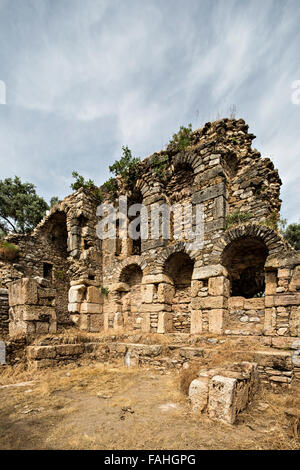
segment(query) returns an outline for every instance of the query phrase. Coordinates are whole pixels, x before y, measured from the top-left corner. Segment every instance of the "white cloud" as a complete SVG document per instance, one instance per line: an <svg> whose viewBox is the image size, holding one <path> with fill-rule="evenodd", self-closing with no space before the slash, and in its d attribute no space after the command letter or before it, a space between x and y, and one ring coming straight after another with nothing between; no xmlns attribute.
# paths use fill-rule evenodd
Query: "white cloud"
<svg viewBox="0 0 300 470"><path fill-rule="evenodd" d="M291 83L300 78L298 57L300 40L299 24L300 6L298 1L250 1L189 0L188 4L178 0L121 1L99 0L53 2L48 0L0 2L0 40L3 45L0 56L2 78L7 84L7 107L0 110L0 156L5 176L17 174L37 183L40 193L47 195L68 193L72 169L76 169L100 183L108 176L108 164L120 156L122 145L129 145L135 155L143 157L164 146L180 125L195 121L199 113L198 125L228 113L229 106L234 103L237 107L237 115L245 118L258 138L256 144L264 156L271 154L285 184L293 185L293 202L300 194L294 182L300 170L299 147L299 124L300 108L290 103ZM295 205L291 205L289 191L283 191L284 211L291 217L296 217Z"/></svg>

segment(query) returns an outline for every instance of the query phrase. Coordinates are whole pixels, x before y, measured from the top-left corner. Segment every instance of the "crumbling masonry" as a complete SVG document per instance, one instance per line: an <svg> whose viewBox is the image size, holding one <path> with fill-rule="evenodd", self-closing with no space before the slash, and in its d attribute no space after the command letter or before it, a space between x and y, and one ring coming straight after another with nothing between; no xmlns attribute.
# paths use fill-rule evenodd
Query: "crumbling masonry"
<svg viewBox="0 0 300 470"><path fill-rule="evenodd" d="M263 344L275 348L291 349L294 360L294 376L299 375L300 323L300 253L292 249L271 224L279 214L281 202L279 196L281 181L270 158L262 158L259 152L250 146L255 135L248 133L248 127L243 120L223 119L206 125L192 134L192 144L180 152L174 144L140 162L142 176L130 190L126 190L122 180L118 180L118 195L126 195L131 203L143 203L150 210L153 204L204 204L204 243L201 249L191 250L189 240L170 238L135 240L118 238L101 240L97 237L96 229L99 219L96 214L98 203L91 194L82 189L72 194L55 206L30 235L9 235L6 239L20 247L18 259L10 262L2 260L0 267L0 331L3 337L8 330L11 336L21 333L32 336L65 331L72 326L87 332L99 332L104 331L203 335L209 333L226 337L260 337ZM168 155L169 163L161 175L155 171L155 162ZM228 223L230 217L239 214L238 223Z"/></svg>

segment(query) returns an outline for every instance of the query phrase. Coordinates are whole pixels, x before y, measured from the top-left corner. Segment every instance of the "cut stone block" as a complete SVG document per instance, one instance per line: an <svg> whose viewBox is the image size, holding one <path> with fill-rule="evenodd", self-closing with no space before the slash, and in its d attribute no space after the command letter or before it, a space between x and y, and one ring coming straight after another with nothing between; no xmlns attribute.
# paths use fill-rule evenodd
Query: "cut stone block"
<svg viewBox="0 0 300 470"><path fill-rule="evenodd" d="M167 312L159 312L158 316L158 320L157 333L161 333L160 334L172 332L173 327L172 314L173 313Z"/></svg>
<svg viewBox="0 0 300 470"><path fill-rule="evenodd" d="M208 289L209 295L214 296L223 296L221 295L229 296L229 280L223 276L216 276L218 277L213 277L209 279L208 285Z"/></svg>
<svg viewBox="0 0 300 470"><path fill-rule="evenodd" d="M222 265L218 264L219 265L212 265L199 268L194 268L192 279L195 280L207 279L211 277L218 276L222 276L227 274L226 270Z"/></svg>
<svg viewBox="0 0 300 470"><path fill-rule="evenodd" d="M224 310L222 309L214 309L210 311L209 312L208 318L209 322L209 332L211 333L218 334L222 334L223 330L224 322Z"/></svg>
<svg viewBox="0 0 300 470"><path fill-rule="evenodd" d="M155 285L153 284L143 285L143 296L142 294L143 302L146 303L152 303L154 294L156 291Z"/></svg>
<svg viewBox="0 0 300 470"><path fill-rule="evenodd" d="M103 297L101 293L100 288L93 286L89 286L87 289L86 300L88 303L92 303L101 304L103 301Z"/></svg>
<svg viewBox="0 0 300 470"><path fill-rule="evenodd" d="M81 304L80 312L84 314L98 314L102 313L102 305L93 303L89 303L85 301Z"/></svg>
<svg viewBox="0 0 300 470"><path fill-rule="evenodd" d="M238 296L228 297L228 308L231 309L242 309L244 305L245 298L243 297Z"/></svg>
<svg viewBox="0 0 300 470"><path fill-rule="evenodd" d="M160 283L158 287L157 296L158 302L163 303L171 304L175 293L175 288L169 284L164 283Z"/></svg>
<svg viewBox="0 0 300 470"><path fill-rule="evenodd" d="M202 311L200 310L192 310L191 313L191 321L190 326L191 330L191 334L198 334L202 333Z"/></svg>
<svg viewBox="0 0 300 470"><path fill-rule="evenodd" d="M151 318L150 312L145 312L144 314L143 312L141 326L142 332L149 333L151 330L151 325L150 316Z"/></svg>
<svg viewBox="0 0 300 470"><path fill-rule="evenodd" d="M204 411L207 406L208 401L209 383L209 377L200 377L193 380L190 385L189 390L189 398L191 402L193 412L200 412Z"/></svg>
<svg viewBox="0 0 300 470"><path fill-rule="evenodd" d="M68 296L69 303L81 303L84 299L86 288L86 286L82 284L80 285L78 285L70 287L69 291Z"/></svg>
<svg viewBox="0 0 300 470"><path fill-rule="evenodd" d="M209 386L208 413L211 419L216 419L222 422L229 424L234 424L236 417L236 410L234 404L235 392L237 384L237 380L233 378L220 376L216 376L212 377Z"/></svg>
<svg viewBox="0 0 300 470"><path fill-rule="evenodd" d="M39 285L37 281L33 279L29 278L23 278L8 284L9 298L9 306L23 305L27 304L28 305L33 305L38 303L38 289Z"/></svg>
<svg viewBox="0 0 300 470"><path fill-rule="evenodd" d="M300 336L300 308L299 306L297 307L295 306L291 308L290 321L289 320L290 326L290 335L293 336Z"/></svg>

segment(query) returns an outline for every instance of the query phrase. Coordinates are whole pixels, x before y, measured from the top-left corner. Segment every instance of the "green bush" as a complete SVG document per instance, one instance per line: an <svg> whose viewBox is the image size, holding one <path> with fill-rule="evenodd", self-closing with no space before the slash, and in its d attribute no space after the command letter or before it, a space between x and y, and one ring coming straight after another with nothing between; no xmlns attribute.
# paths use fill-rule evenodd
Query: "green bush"
<svg viewBox="0 0 300 470"><path fill-rule="evenodd" d="M166 170L168 169L169 165L169 159L168 155L163 155L162 157L158 157L157 154L152 160L151 167L153 170L155 175L160 179L164 176Z"/></svg>
<svg viewBox="0 0 300 470"><path fill-rule="evenodd" d="M238 212L233 213L228 216L227 216L225 225L226 229L227 229L232 226L237 224L241 224L247 221L252 218L253 218L253 214L251 213L245 213L237 211Z"/></svg>
<svg viewBox="0 0 300 470"><path fill-rule="evenodd" d="M88 191L100 202L103 200L103 195L101 190L95 184L93 180L89 179L90 180L85 180L84 177L77 172L73 170L72 175L72 176L75 180L75 182L71 184L71 189L75 191L76 191L81 188L82 188Z"/></svg>
<svg viewBox="0 0 300 470"><path fill-rule="evenodd" d="M169 145L175 145L179 151L183 150L187 147L191 145L192 141L191 137L192 135L192 125L190 122L187 127L181 126L179 131L173 135L172 139L169 141Z"/></svg>
<svg viewBox="0 0 300 470"><path fill-rule="evenodd" d="M261 221L260 220L260 225L263 225L273 229L274 230L278 230L278 225L280 222L279 218L279 214L275 211L268 216L268 217Z"/></svg>
<svg viewBox="0 0 300 470"><path fill-rule="evenodd" d="M116 176L120 176L123 180L128 188L132 188L135 184L139 176L139 167L140 159L132 156L131 152L128 146L122 146L123 155L119 161L115 161L113 165L109 166L109 170Z"/></svg>
<svg viewBox="0 0 300 470"><path fill-rule="evenodd" d="M0 258L6 260L13 260L18 256L20 249L19 247L4 240L1 240L0 243Z"/></svg>
<svg viewBox="0 0 300 470"><path fill-rule="evenodd" d="M117 183L115 178L112 177L104 183L101 188L105 193L109 193L110 197L110 200L113 201L117 196L117 189L118 191Z"/></svg>
<svg viewBox="0 0 300 470"><path fill-rule="evenodd" d="M106 296L108 295L109 291L109 289L105 287L102 286L101 289L101 293Z"/></svg>

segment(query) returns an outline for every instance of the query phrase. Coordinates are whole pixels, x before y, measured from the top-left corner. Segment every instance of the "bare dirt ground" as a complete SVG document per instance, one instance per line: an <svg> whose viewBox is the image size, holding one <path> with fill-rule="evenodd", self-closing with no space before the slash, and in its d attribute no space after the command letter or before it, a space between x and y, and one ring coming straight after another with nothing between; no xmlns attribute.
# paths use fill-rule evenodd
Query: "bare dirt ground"
<svg viewBox="0 0 300 470"><path fill-rule="evenodd" d="M210 421L205 415L196 415L191 412L187 396L180 389L180 377L176 371L161 372L154 369L120 367L93 363L79 366L71 365L55 369L30 372L17 367L4 366L0 371L0 449L102 449L106 450L137 449L201 449L300 449L300 441L294 438L291 423L284 413L288 407L299 408L300 398L295 391L277 393L264 391L260 392L248 409L239 416L237 424L232 426Z"/></svg>

